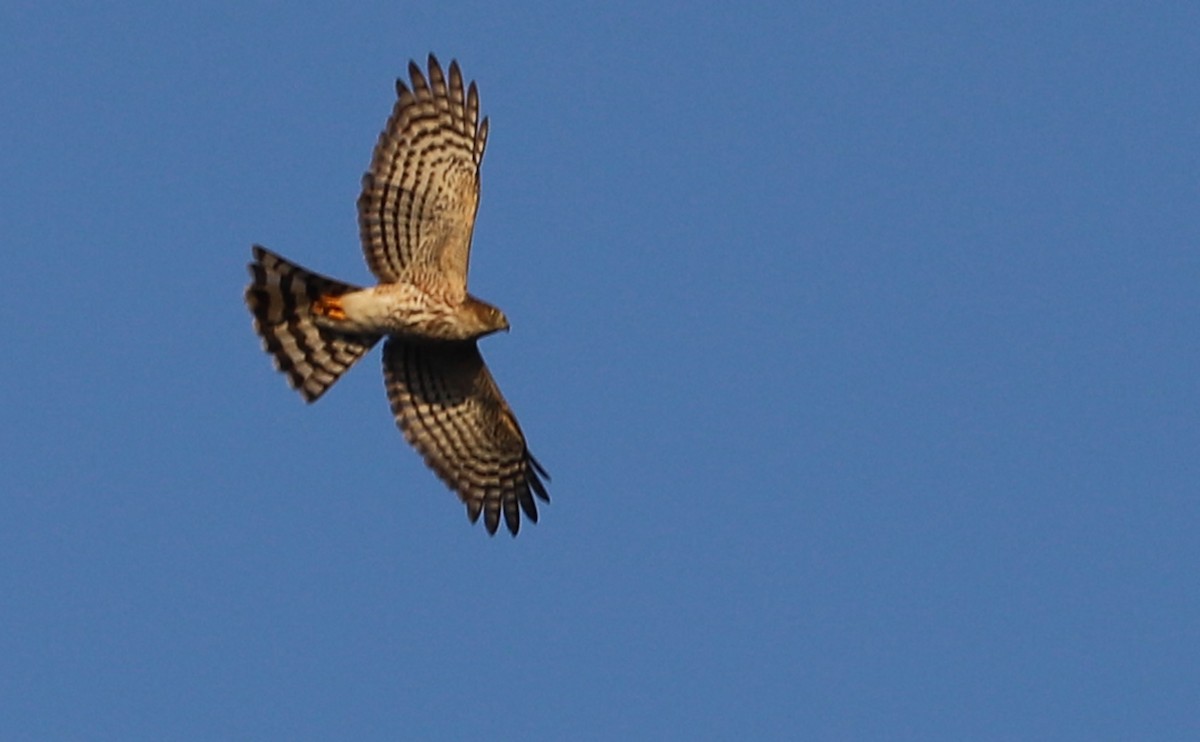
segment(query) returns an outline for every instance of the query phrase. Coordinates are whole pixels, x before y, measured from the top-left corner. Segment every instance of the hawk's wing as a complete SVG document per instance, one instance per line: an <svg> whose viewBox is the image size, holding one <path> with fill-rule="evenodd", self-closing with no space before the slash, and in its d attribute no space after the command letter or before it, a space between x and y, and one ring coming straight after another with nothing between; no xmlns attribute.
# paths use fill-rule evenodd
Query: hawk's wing
<svg viewBox="0 0 1200 742"><path fill-rule="evenodd" d="M433 470L463 500L472 523L483 513L488 533L496 532L502 512L510 533L517 535L521 510L532 523L538 521L534 495L548 502L548 493L539 476L549 477L529 452L524 437L513 414L488 371L475 343L417 343L391 338L384 348L384 373L388 396L399 427Z"/></svg>
<svg viewBox="0 0 1200 742"><path fill-rule="evenodd" d="M478 202L480 165L486 144L488 121L479 122L479 99L474 81L464 93L462 74L456 61L451 62L448 81L434 56L430 54L428 82L417 64L410 62L411 91L401 80L397 81L398 100L376 146L368 172L364 176L358 207L361 239L368 267L383 283L405 279L459 301L466 295L466 278L472 232Z"/></svg>

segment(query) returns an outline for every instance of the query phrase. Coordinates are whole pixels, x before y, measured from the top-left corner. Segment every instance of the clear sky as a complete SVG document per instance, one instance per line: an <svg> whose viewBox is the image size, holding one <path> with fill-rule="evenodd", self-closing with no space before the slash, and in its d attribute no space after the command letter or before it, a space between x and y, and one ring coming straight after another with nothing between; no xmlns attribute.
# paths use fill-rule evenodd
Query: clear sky
<svg viewBox="0 0 1200 742"><path fill-rule="evenodd" d="M0 302L0 738L5 740L444 739L1200 739L1200 208L1200 8L1188 2L838 3L691 3L647 1L600 3L6 3L0 6L0 236L5 264ZM259 242L322 273L365 283L354 209L361 175L393 101L393 79L432 50L477 81L491 129L472 264L471 291L505 310L514 327L481 347L552 481L540 524L490 539L399 436L385 400L376 351L311 408L270 367L241 300L251 243Z"/></svg>

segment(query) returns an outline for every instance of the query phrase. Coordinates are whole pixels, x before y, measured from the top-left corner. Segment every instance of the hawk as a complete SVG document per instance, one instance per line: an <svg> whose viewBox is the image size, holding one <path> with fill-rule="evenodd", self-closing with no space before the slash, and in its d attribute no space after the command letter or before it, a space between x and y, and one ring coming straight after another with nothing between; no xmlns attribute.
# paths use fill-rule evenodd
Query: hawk
<svg viewBox="0 0 1200 742"><path fill-rule="evenodd" d="M363 288L319 275L255 244L245 296L257 333L276 366L307 402L314 402L382 338L385 388L398 427L435 473L462 499L472 523L482 514L488 534L495 534L502 516L513 537L519 532L521 511L532 522L538 521L535 497L550 501L541 477L550 478L530 452L520 426L488 370L477 347L477 339L510 327L504 312L466 292L468 261L479 194L480 168L488 133L488 118L479 119L479 96L474 81L465 89L458 62L452 61L446 74L431 53L426 76L415 62L409 62L410 86L397 79L397 103L375 147L358 202L358 219L365 260L379 284Z"/></svg>

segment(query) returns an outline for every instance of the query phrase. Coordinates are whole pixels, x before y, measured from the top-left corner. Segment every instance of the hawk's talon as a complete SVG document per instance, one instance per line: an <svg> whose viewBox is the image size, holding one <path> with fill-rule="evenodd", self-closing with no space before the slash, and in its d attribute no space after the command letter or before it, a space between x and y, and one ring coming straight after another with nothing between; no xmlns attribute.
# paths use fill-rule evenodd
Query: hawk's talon
<svg viewBox="0 0 1200 742"><path fill-rule="evenodd" d="M312 311L315 315L335 320L344 320L348 318L340 301L340 297L335 296L325 295L317 298L312 304Z"/></svg>

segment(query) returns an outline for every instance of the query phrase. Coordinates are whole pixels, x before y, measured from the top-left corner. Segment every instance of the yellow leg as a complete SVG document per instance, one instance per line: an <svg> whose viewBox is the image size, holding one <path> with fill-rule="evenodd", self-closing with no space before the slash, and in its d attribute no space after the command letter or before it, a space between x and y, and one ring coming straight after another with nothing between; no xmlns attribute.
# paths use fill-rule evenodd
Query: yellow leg
<svg viewBox="0 0 1200 742"><path fill-rule="evenodd" d="M346 314L340 302L340 297L328 295L324 295L317 298L312 305L312 310L315 315L329 318L335 320L346 320Z"/></svg>

